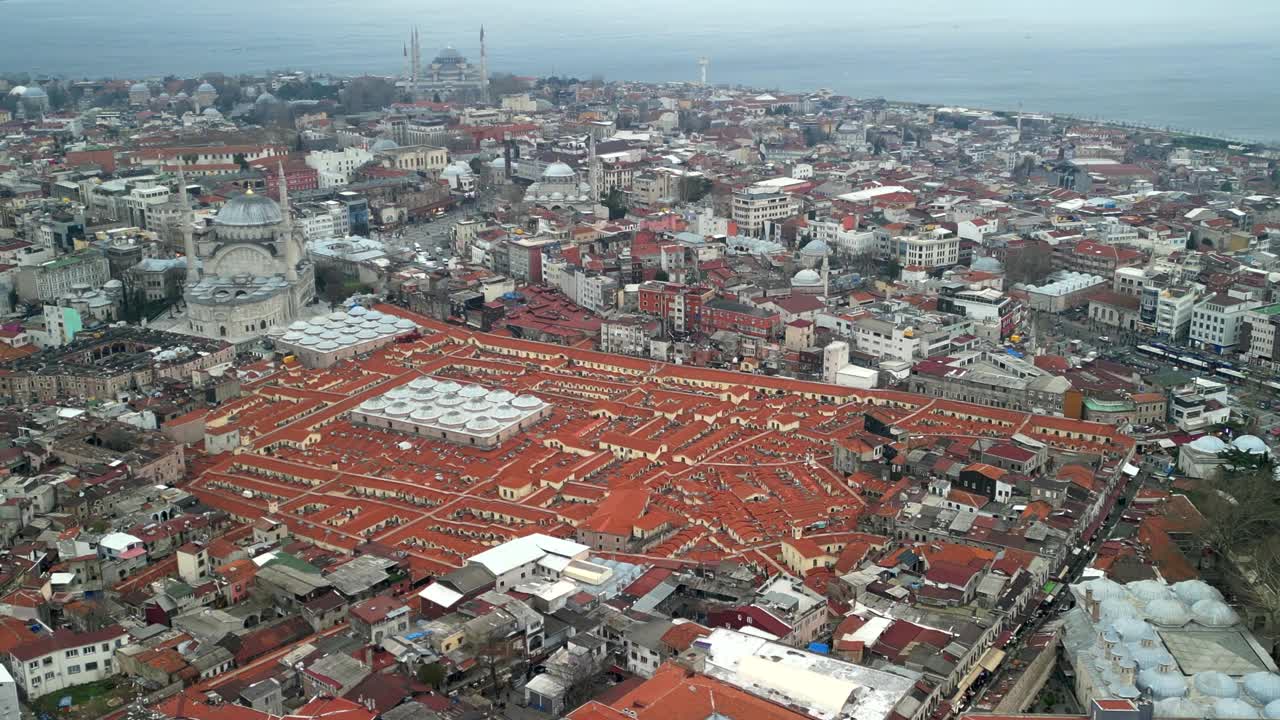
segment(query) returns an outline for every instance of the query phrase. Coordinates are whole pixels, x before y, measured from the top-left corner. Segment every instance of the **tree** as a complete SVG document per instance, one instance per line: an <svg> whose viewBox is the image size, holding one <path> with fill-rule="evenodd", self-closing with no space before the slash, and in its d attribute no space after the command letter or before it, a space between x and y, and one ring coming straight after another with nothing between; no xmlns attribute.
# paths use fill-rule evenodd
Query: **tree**
<svg viewBox="0 0 1280 720"><path fill-rule="evenodd" d="M326 266L315 273L315 282L318 295L332 306L346 299L349 295L346 285L346 276L339 268L332 266Z"/></svg>
<svg viewBox="0 0 1280 720"><path fill-rule="evenodd" d="M1052 252L1045 245L1028 245L1015 252L1007 253L1003 261L1007 282L1012 283L1038 283L1053 271Z"/></svg>
<svg viewBox="0 0 1280 720"><path fill-rule="evenodd" d="M679 182L679 195L681 200L685 202L697 202L710 193L713 187L712 181L703 176L697 176L683 175Z"/></svg>
<svg viewBox="0 0 1280 720"><path fill-rule="evenodd" d="M625 195L619 188L612 188L605 199L602 204L609 210L609 220L617 220L626 216L627 210Z"/></svg>
<svg viewBox="0 0 1280 720"><path fill-rule="evenodd" d="M1196 506L1204 517L1197 534L1200 540L1226 561L1225 575L1247 605L1266 614L1273 620L1280 614L1280 537L1274 530L1280 526L1280 483L1276 482L1271 468L1247 469L1227 466L1221 482L1211 487L1204 486L1193 495Z"/></svg>
<svg viewBox="0 0 1280 720"><path fill-rule="evenodd" d="M417 679L424 684L429 685L439 691L443 690L447 677L447 669L439 662L420 665L417 670Z"/></svg>
<svg viewBox="0 0 1280 720"><path fill-rule="evenodd" d="M236 153L233 157L233 163L237 165L242 172L249 170L249 164L244 153Z"/></svg>
<svg viewBox="0 0 1280 720"><path fill-rule="evenodd" d="M667 271L660 269L656 271L654 278L657 281L664 282L669 281L670 277Z"/></svg>

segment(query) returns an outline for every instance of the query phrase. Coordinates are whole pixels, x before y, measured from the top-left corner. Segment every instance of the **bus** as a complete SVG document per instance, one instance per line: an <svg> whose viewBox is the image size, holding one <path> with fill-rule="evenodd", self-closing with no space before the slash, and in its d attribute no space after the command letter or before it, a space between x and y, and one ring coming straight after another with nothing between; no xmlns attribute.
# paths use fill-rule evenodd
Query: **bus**
<svg viewBox="0 0 1280 720"><path fill-rule="evenodd" d="M1158 359L1166 359L1167 355L1164 350L1150 345L1138 345L1136 349L1141 354Z"/></svg>

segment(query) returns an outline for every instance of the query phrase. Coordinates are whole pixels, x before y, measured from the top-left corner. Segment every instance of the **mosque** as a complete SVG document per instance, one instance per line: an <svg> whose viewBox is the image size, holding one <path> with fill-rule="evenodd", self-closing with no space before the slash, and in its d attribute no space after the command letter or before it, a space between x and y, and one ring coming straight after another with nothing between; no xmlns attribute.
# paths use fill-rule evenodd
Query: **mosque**
<svg viewBox="0 0 1280 720"><path fill-rule="evenodd" d="M253 340L273 329L289 326L315 297L314 268L302 254L303 240L301 228L294 228L289 209L287 185L280 168L281 204L266 196L247 192L228 201L214 217L212 236L196 245L189 216L183 224L184 251L187 258L187 284L184 296L187 308L187 330L192 334L239 343ZM180 179L182 205L187 206L184 180Z"/></svg>

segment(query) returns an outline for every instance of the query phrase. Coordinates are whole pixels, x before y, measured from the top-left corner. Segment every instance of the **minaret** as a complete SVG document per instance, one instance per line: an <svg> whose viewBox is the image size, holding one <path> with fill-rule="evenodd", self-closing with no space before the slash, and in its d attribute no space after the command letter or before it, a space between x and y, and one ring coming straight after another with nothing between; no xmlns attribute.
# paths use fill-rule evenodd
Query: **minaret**
<svg viewBox="0 0 1280 720"><path fill-rule="evenodd" d="M185 175L180 164L178 172L180 212L179 219L181 226L182 239L187 271L186 280L186 285L195 285L199 280L199 272L196 252L193 235L193 218L186 187Z"/></svg>
<svg viewBox="0 0 1280 720"><path fill-rule="evenodd" d="M420 53L421 49L418 30L415 25L412 31L410 49L410 78L411 92L417 92L421 71L421 57Z"/></svg>
<svg viewBox="0 0 1280 720"><path fill-rule="evenodd" d="M705 56L699 58L698 63L700 70L700 84L705 87L707 84L707 74L709 62L709 58Z"/></svg>
<svg viewBox="0 0 1280 720"><path fill-rule="evenodd" d="M485 33L483 24L480 29L480 61L481 97L483 102L489 102L489 80L487 68L487 52L485 40Z"/></svg>
<svg viewBox="0 0 1280 720"><path fill-rule="evenodd" d="M825 298L829 296L829 257L824 254L822 262L821 274L823 289L823 297Z"/></svg>
<svg viewBox="0 0 1280 720"><path fill-rule="evenodd" d="M283 236L285 247L285 261L286 265L285 272L286 279L292 284L298 282L297 265L299 261L297 244L293 234L293 228L291 212L288 196L287 182L282 161L278 165L278 183L281 211L284 225Z"/></svg>
<svg viewBox="0 0 1280 720"><path fill-rule="evenodd" d="M600 171L596 148L596 140L594 132L589 133L589 163L588 174L590 189L590 198L593 203L598 202L600 198Z"/></svg>

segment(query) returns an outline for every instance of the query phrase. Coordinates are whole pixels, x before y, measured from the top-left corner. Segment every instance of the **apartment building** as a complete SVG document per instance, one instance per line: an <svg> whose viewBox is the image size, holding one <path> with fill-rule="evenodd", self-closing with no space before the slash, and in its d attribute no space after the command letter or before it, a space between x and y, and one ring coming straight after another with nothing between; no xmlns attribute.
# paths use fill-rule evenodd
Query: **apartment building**
<svg viewBox="0 0 1280 720"><path fill-rule="evenodd" d="M798 214L801 208L798 200L789 194L770 187L751 186L734 192L732 200L732 218L737 224L740 233L755 236L762 235L767 224L779 222Z"/></svg>
<svg viewBox="0 0 1280 720"><path fill-rule="evenodd" d="M1248 327L1246 320L1249 311L1258 304L1223 293L1217 293L1194 306L1189 327L1189 338L1193 345L1217 353L1229 352L1240 342L1241 328Z"/></svg>
<svg viewBox="0 0 1280 720"><path fill-rule="evenodd" d="M15 680L28 699L34 699L76 685L99 681L118 672L113 659L114 651L130 641L127 632L117 624L100 630L82 634L69 630L60 630L38 636L14 648L9 655L9 667Z"/></svg>
<svg viewBox="0 0 1280 720"><path fill-rule="evenodd" d="M904 267L919 267L930 269L952 266L959 262L960 252L960 238L941 227L923 234L899 236L882 234L877 238L877 251L881 258L891 260Z"/></svg>

